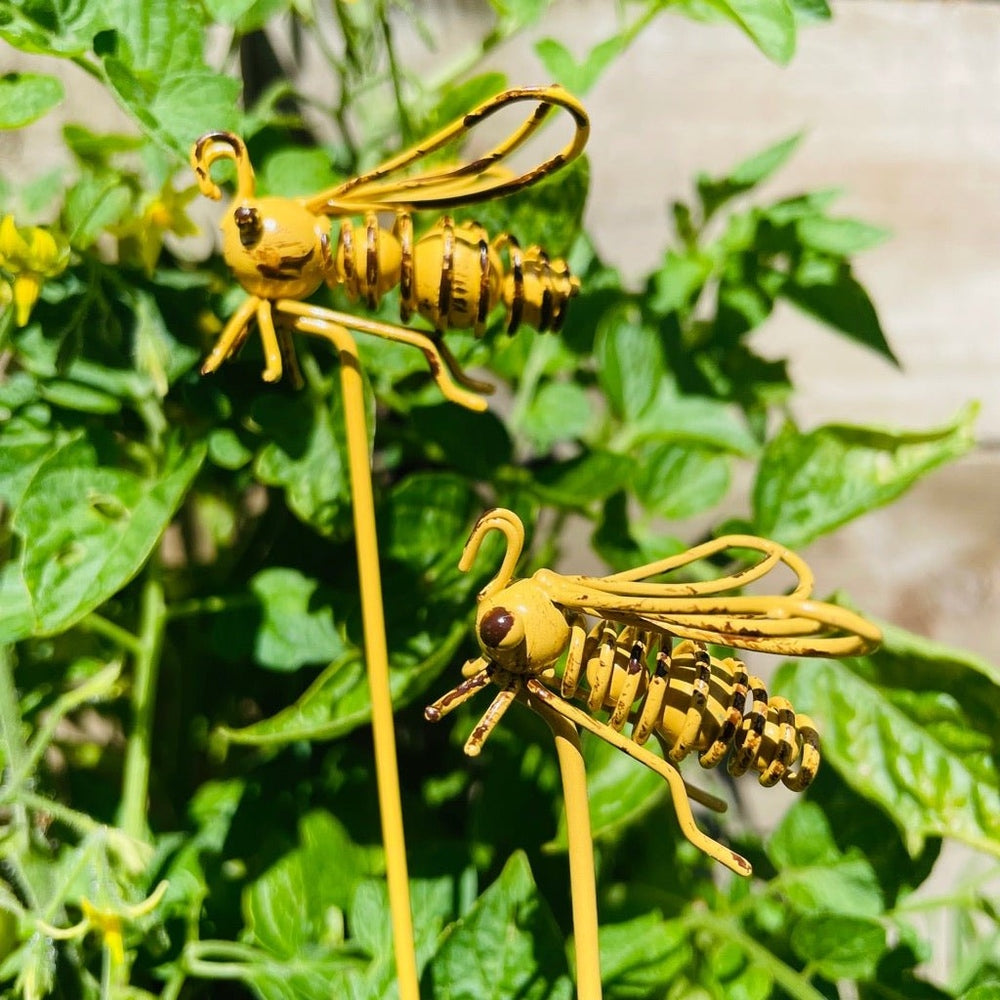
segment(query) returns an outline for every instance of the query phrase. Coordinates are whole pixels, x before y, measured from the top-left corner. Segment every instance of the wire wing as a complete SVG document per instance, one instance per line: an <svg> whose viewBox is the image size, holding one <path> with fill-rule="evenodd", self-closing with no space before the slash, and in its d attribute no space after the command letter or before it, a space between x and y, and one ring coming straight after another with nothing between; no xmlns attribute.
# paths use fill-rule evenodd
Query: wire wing
<svg viewBox="0 0 1000 1000"><path fill-rule="evenodd" d="M582 105L562 87L512 89L496 95L430 137L402 152L374 169L318 194L306 201L306 207L315 214L335 215L382 209L409 210L446 208L509 195L534 183L575 159L583 149L589 134L589 119ZM408 168L417 161L455 141L504 108L522 101L534 102L536 107L518 127L489 151L475 159L407 175ZM502 163L532 136L552 112L563 107L572 117L575 125L573 137L563 149L519 175L510 170Z"/></svg>
<svg viewBox="0 0 1000 1000"><path fill-rule="evenodd" d="M682 638L783 655L808 656L855 656L871 651L882 640L879 629L851 610L812 598L813 575L801 557L777 543L753 536L735 535L721 537L667 559L607 577L564 576L545 569L534 575L555 603L597 616L668 632ZM758 560L728 576L692 582L662 582L649 580L729 549L758 551ZM737 590L768 575L782 564L795 576L791 591L782 595L742 595Z"/></svg>

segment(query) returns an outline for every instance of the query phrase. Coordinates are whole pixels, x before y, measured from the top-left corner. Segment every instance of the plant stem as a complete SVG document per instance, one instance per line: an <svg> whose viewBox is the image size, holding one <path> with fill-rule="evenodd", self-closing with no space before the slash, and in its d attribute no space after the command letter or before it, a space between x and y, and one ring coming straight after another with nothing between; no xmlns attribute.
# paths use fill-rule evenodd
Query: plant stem
<svg viewBox="0 0 1000 1000"><path fill-rule="evenodd" d="M215 595L199 598L193 598L172 604L166 611L168 620L174 620L187 617L193 617L205 614L213 614L241 608L255 607L259 602L255 597L245 594L235 595Z"/></svg>
<svg viewBox="0 0 1000 1000"><path fill-rule="evenodd" d="M79 622L78 627L108 639L126 651L137 656L141 653L141 642L137 636L106 618L93 611Z"/></svg>
<svg viewBox="0 0 1000 1000"><path fill-rule="evenodd" d="M391 81L401 133L402 145L407 146L413 141L413 130L403 93L401 73L396 56L392 36L392 31L384 1L379 7L379 21L387 56Z"/></svg>
<svg viewBox="0 0 1000 1000"><path fill-rule="evenodd" d="M687 913L682 919L688 926L706 931L718 939L734 942L746 956L768 971L778 985L794 1000L825 1000L822 994L809 983L802 973L790 967L763 945L742 931L734 922L718 916L705 909Z"/></svg>
<svg viewBox="0 0 1000 1000"><path fill-rule="evenodd" d="M18 794L18 801L26 807L40 813L45 813L69 827L82 835L92 834L100 828L101 824L88 815L71 808L63 804L32 792L21 790Z"/></svg>
<svg viewBox="0 0 1000 1000"><path fill-rule="evenodd" d="M167 618L163 589L154 563L149 566L142 596L139 638L140 648L135 661L132 695L133 726L126 750L120 824L125 833L138 840L145 840L148 833L146 812L151 761L151 743L157 681Z"/></svg>
<svg viewBox="0 0 1000 1000"><path fill-rule="evenodd" d="M21 719L19 702L13 676L13 665L10 649L5 646L0 648L0 734L6 753L8 775L19 772L27 752L26 745L21 732Z"/></svg>

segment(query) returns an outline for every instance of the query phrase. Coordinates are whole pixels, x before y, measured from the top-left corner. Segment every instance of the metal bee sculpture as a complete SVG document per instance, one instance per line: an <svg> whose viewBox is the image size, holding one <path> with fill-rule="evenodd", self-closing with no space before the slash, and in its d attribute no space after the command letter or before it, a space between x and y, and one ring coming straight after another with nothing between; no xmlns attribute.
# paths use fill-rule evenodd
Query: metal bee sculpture
<svg viewBox="0 0 1000 1000"><path fill-rule="evenodd" d="M465 744L465 752L474 757L515 699L531 707L544 706L645 764L667 780L682 831L693 844L737 873L750 875L749 862L696 829L688 797L722 812L725 803L685 783L676 766L693 751L704 768L715 767L729 753L728 772L737 775L754 770L765 787L781 782L794 791L804 790L815 776L820 761L819 740L812 719L796 712L785 698L769 697L763 682L749 674L740 660L710 656L706 643L795 656L853 656L872 650L882 638L877 628L850 610L812 599L813 575L801 558L778 543L747 535L724 536L655 563L606 577L566 576L544 568L528 579L513 578L524 543L524 527L512 511L494 508L475 525L458 566L468 572L486 534L494 529L506 535L507 549L498 574L478 595L476 637L482 654L464 665L465 680L424 710L428 720L437 721L491 683L500 689ZM698 582L659 582L653 579L730 550L757 552L758 560L731 575ZM746 596L736 592L767 575L782 564L796 578L792 591L780 596ZM663 758L644 748L651 736L661 744ZM554 668L565 654L565 664L560 678ZM595 717L601 710L610 713L606 722Z"/></svg>
<svg viewBox="0 0 1000 1000"><path fill-rule="evenodd" d="M493 309L501 303L506 307L508 333L525 323L541 331L558 329L579 283L562 260L552 260L536 245L522 251L514 237L505 233L491 239L482 227L473 223L456 224L446 215L414 240L413 211L440 210L506 196L541 180L575 159L585 146L590 127L585 109L561 87L511 89L493 97L427 139L372 170L307 198L256 197L253 169L243 140L229 132L211 132L198 139L190 159L202 193L216 200L222 196L209 171L220 158L236 162L236 193L222 220L224 258L249 297L232 315L201 370L210 374L242 347L254 320L261 334L265 358L264 381L278 381L286 364L300 381L290 330L323 335L327 323L409 344L422 350L445 397L475 410L486 408L480 394L492 388L463 374L439 335L450 328L470 328L480 336ZM410 173L413 164L459 140L486 119L513 104L528 101L537 107L503 140L478 158ZM402 323L419 314L433 326L433 333L313 306L302 302L325 284L344 287L349 297L375 309L382 295L398 285ZM574 123L573 137L561 151L518 175L503 165L558 107L568 111ZM394 213L391 229L382 225L380 213ZM331 234L331 217L341 220L338 235Z"/></svg>

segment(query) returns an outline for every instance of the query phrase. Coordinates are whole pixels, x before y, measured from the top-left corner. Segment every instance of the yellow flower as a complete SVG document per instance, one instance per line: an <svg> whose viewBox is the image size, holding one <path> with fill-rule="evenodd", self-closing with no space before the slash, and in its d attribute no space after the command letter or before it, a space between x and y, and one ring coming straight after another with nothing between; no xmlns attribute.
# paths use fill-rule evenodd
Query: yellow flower
<svg viewBox="0 0 1000 1000"><path fill-rule="evenodd" d="M121 903L117 906L98 907L85 898L81 902L82 918L78 923L67 928L58 928L39 919L36 923L38 930L52 940L66 940L83 937L92 930L100 934L114 967L120 967L124 964L125 956L122 926L124 921L133 921L151 913L161 901L168 887L168 882L161 880L149 897L135 905Z"/></svg>
<svg viewBox="0 0 1000 1000"><path fill-rule="evenodd" d="M152 274L162 247L164 234L170 232L178 236L194 235L198 230L187 214L187 206L197 192L197 187L193 186L177 191L168 179L159 193L147 202L141 214L127 221L112 231L119 237L119 260L133 266L140 266L148 274Z"/></svg>
<svg viewBox="0 0 1000 1000"><path fill-rule="evenodd" d="M61 273L68 261L68 248L60 242L48 231L39 227L30 227L20 232L14 224L13 217L8 215L0 221L0 267L12 276L12 293L18 327L26 325L33 307L38 298L42 282Z"/></svg>

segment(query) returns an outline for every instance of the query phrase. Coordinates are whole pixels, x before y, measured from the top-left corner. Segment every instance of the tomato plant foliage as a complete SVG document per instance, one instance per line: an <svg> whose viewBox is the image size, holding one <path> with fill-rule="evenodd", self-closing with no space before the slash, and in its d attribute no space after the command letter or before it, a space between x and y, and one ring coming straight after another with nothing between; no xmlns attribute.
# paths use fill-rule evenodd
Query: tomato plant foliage
<svg viewBox="0 0 1000 1000"><path fill-rule="evenodd" d="M193 261L189 145L206 130L233 129L246 137L262 188L291 195L334 183L459 115L508 83L465 60L460 73L431 85L409 69L390 29L416 17L407 3L335 4L332 22L297 0L0 1L0 38L42 57L36 70L0 76L0 129L25 128L60 105L73 72L90 74L133 121L123 135L64 126L65 167L0 182L0 750L3 758L0 908L0 991L6 997L256 997L262 1000L395 996L389 916L375 797L345 441L335 358L321 345L298 343L306 388L264 386L253 336L239 359L208 380L197 364L241 298L218 256ZM750 466L753 485L741 527L800 547L894 498L972 445L971 410L941 428L797 427L786 410L794 389L784 362L758 356L749 337L780 303L799 311L805 337L845 336L895 360L852 258L885 238L875 225L836 214L833 191L766 200L757 191L796 151L791 136L715 177L703 174L673 207L674 237L638 292L602 261L580 223L589 180L586 161L508 200L477 207L480 222L568 257L582 284L562 334L448 334L452 352L505 387L509 404L478 415L442 402L419 351L360 337L372 429L377 510L422 991L441 1000L568 1000L574 993L565 827L552 746L537 718L513 710L474 764L459 752L474 710L428 728L420 711L471 653L469 620L493 550L466 576L456 566L468 529L486 505L515 508L532 534L527 569L556 563L568 524L615 571L681 550L730 491L734 469ZM860 998L997 996L997 902L978 877L933 901L911 902L948 837L1000 857L1000 672L976 658L889 627L883 649L863 659L783 665L775 684L819 721L827 762L815 786L763 840L738 807L718 832L755 861L753 881L724 878L678 837L661 782L600 742L585 747L599 860L602 965L608 999L831 997L845 984ZM790 60L799 24L830 17L824 0L711 1L622 3L620 29L581 57L550 37L535 50L551 75L582 94L665 8L736 26L773 61ZM276 74L263 27L317 33L340 85L319 143L298 81ZM947 975L928 982L921 969L933 950L915 913L938 906L952 915L963 942ZM542 17L546 0L492 0L480 55ZM74 65L69 75L51 75L54 58Z"/></svg>

